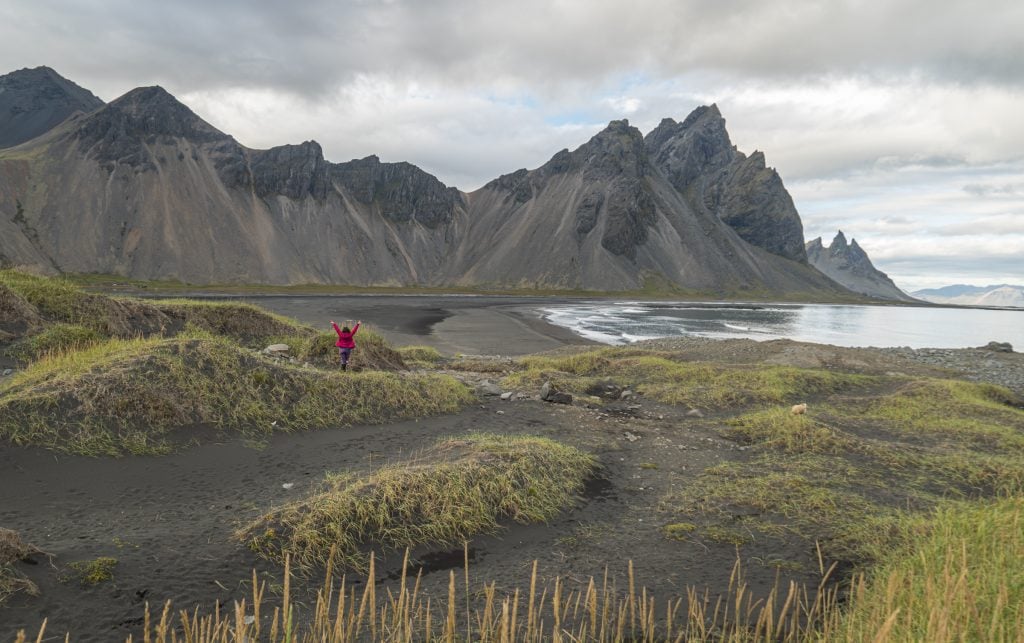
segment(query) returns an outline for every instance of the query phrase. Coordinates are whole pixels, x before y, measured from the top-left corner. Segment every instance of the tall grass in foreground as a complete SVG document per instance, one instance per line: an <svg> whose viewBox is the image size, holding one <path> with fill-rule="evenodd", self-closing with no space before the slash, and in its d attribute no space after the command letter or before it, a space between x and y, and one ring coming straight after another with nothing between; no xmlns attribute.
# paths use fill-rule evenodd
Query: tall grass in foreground
<svg viewBox="0 0 1024 643"><path fill-rule="evenodd" d="M252 601L241 601L228 610L174 612L169 601L158 614L146 608L144 638L146 642L223 643L242 641L294 642L371 640L376 641L601 641L716 641L734 643L825 641L1024 641L1024 499L1016 497L983 504L955 503L910 528L921 537L914 546L898 551L870 575L854 577L846 604L823 563L821 584L809 590L792 583L760 601L748 592L737 562L727 595L717 598L690 589L685 597L659 600L636 583L630 563L626 588L619 588L606 577L572 588L559 579L547 587L539 587L536 562L528 589L499 594L494 583L484 585L481 592L470 592L468 557L464 579L450 571L447 597L435 601L421 593L421 575L411 579L403 570L398 590L380 593L371 581L359 593L343 579L335 584L332 555L312 612L301 614L291 599L290 560L286 559L284 589L279 606L265 604L266 583L258 583L254 573ZM17 643L29 640L20 632ZM375 572L371 558L370 579Z"/></svg>

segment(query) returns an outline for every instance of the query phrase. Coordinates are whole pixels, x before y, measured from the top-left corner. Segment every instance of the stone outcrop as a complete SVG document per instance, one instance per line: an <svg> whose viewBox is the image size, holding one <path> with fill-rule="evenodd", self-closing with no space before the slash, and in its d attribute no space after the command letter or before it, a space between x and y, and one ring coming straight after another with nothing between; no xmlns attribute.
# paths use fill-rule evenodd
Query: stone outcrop
<svg viewBox="0 0 1024 643"><path fill-rule="evenodd" d="M838 231L829 247L825 248L820 237L811 241L806 244L808 258L811 264L823 273L852 291L872 297L902 301L915 301L915 299L900 290L888 276L874 267L867 254L854 239L848 243L842 231Z"/></svg>
<svg viewBox="0 0 1024 643"><path fill-rule="evenodd" d="M15 71L0 77L0 148L11 147L40 136L76 113L88 113L103 106L103 101L91 93L59 75L47 66Z"/></svg>
<svg viewBox="0 0 1024 643"><path fill-rule="evenodd" d="M797 261L806 262L802 224L796 209L777 172L766 166L763 153L757 151L748 157L733 147L717 105L697 108L681 123L666 118L644 139L653 164L659 168L678 191L686 196L691 207L712 213L729 225L746 241L771 253Z"/></svg>

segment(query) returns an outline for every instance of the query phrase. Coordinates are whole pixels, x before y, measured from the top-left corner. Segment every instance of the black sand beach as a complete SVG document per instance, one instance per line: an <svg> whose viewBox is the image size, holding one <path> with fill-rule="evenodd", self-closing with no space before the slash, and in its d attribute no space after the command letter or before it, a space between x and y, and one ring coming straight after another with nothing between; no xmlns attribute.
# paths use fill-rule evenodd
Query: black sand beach
<svg viewBox="0 0 1024 643"><path fill-rule="evenodd" d="M539 310L543 306L576 301L564 298L484 296L354 295L330 296L313 295L305 296L268 295L244 297L240 299L329 331L329 320L361 320L373 326L395 345L429 345L447 355L464 354L516 356L549 350L567 345L594 343L567 329L547 323L540 315Z"/></svg>

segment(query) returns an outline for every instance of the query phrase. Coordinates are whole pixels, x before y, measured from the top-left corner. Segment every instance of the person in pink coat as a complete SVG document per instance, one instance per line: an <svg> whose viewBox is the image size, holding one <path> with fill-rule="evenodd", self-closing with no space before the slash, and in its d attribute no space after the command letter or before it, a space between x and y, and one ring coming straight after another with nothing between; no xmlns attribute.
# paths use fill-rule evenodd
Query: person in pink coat
<svg viewBox="0 0 1024 643"><path fill-rule="evenodd" d="M354 336L357 332L361 324L361 320L357 322L354 327L350 329L347 325L341 328L332 320L331 323L339 338L336 344L339 350L340 362L342 370L347 370L347 365L353 349L355 348Z"/></svg>

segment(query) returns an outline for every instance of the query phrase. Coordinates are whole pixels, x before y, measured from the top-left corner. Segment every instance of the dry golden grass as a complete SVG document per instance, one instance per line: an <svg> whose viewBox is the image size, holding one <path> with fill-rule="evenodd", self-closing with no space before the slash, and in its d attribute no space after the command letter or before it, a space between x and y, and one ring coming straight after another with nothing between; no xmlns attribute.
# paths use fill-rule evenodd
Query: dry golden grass
<svg viewBox="0 0 1024 643"><path fill-rule="evenodd" d="M0 528L0 605L15 593L22 592L32 595L38 594L38 587L32 582L14 569L13 564L35 555L43 554L44 552L36 547L23 541L17 532L9 529Z"/></svg>
<svg viewBox="0 0 1024 643"><path fill-rule="evenodd" d="M408 550L398 588L379 594L376 583L365 583L361 590L334 574L335 552L329 553L315 604L304 609L291 600L291 558L285 557L283 590L278 605L267 604L267 584L253 573L251 600L242 600L229 609L173 611L170 601L156 614L146 605L143 639L155 643L229 643L241 641L265 641L269 643L374 641L387 642L425 641L503 643L518 641L646 641L714 641L722 643L889 642L1024 641L1024 499L1014 497L983 504L955 503L903 527L917 536L906 547L893 550L874 573L854 576L846 592L830 580L834 569L821 562L817 586L779 585L765 597L753 597L736 562L727 593L715 597L692 588L679 597L655 597L635 579L630 562L622 587L607 577L570 585L559 578L544 587L538 581L538 566L535 561L529 587L500 593L492 582L474 590L471 586L467 550L464 581L450 571L447 596L427 596L421 590L421 576L408 576ZM376 569L371 555L368 572L373 579ZM45 636L45 621L36 640ZM29 640L22 631L16 641Z"/></svg>
<svg viewBox="0 0 1024 643"><path fill-rule="evenodd" d="M413 461L381 467L368 475L337 474L329 476L322 489L307 498L272 511L240 531L238 535L254 552L281 561L288 553L304 570L325 563L333 550L341 563L354 568L365 568L364 548L370 545L398 548L426 544L455 545L476 534L498 530L498 520L509 519L524 523L545 522L571 503L595 464L593 457L546 438L474 434L440 441Z"/></svg>

